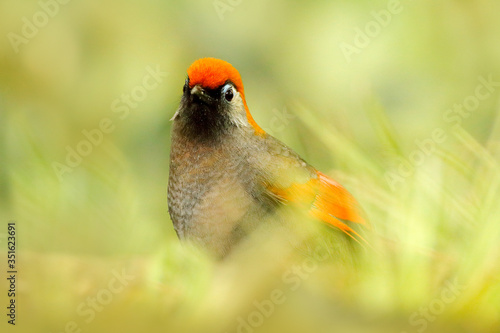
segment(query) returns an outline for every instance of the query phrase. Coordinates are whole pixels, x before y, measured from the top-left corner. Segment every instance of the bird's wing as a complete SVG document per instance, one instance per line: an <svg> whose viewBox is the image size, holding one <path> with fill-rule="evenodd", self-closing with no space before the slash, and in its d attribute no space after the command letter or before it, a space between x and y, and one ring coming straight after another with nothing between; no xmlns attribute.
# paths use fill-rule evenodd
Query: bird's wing
<svg viewBox="0 0 500 333"><path fill-rule="evenodd" d="M357 241L362 240L366 242L349 224L353 223L366 225L366 220L362 217L360 206L354 197L341 185L329 177L313 168L305 162L294 152L276 139L272 138L273 144L281 146L281 153L272 155L268 162L274 165L266 165L265 170L274 170L266 187L273 196L284 203L292 203L307 207L310 215L326 223L339 229Z"/></svg>
<svg viewBox="0 0 500 333"><path fill-rule="evenodd" d="M310 214L321 220L338 228L356 240L355 236L365 241L360 235L349 226L347 222L356 223L366 225L366 221L362 216L360 206L354 197L341 185L321 172L317 171L317 181L318 185L315 200L310 210Z"/></svg>

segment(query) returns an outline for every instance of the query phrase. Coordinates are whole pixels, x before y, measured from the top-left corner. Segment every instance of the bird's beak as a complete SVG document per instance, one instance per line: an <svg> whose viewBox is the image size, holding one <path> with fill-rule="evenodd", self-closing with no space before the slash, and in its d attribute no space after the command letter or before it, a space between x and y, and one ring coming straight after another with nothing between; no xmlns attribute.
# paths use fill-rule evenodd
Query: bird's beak
<svg viewBox="0 0 500 333"><path fill-rule="evenodd" d="M198 98L203 102L209 104L210 104L213 102L213 98L207 94L205 90L199 85L195 85L191 90L191 95L192 95Z"/></svg>

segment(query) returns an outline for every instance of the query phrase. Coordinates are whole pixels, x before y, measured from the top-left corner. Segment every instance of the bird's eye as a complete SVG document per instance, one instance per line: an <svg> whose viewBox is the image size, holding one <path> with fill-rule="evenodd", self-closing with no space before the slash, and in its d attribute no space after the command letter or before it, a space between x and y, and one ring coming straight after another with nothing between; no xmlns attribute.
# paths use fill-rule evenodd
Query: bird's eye
<svg viewBox="0 0 500 333"><path fill-rule="evenodd" d="M222 93L225 99L229 102L234 98L234 89L232 85L228 84L226 84L223 88Z"/></svg>

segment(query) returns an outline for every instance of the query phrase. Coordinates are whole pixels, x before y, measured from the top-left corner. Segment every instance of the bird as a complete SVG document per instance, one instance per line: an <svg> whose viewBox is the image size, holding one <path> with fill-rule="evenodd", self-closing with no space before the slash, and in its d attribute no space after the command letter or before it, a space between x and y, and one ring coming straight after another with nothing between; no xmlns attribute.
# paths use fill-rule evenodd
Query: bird
<svg viewBox="0 0 500 333"><path fill-rule="evenodd" d="M243 83L239 71L228 62L214 58L202 58L193 62L188 69L180 103L172 118L169 174L167 199L169 215L179 239L193 242L218 258L223 258L262 221L282 207L298 207L311 217L341 231L358 242L367 242L352 228L356 225L367 225L366 220L358 202L342 185L310 165L289 147L263 130L253 119L246 101Z"/></svg>

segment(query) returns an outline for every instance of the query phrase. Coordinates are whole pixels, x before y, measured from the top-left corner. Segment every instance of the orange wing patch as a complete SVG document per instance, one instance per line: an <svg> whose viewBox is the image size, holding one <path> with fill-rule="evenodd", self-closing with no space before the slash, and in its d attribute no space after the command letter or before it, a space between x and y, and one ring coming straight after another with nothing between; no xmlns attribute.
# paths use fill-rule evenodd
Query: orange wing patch
<svg viewBox="0 0 500 333"><path fill-rule="evenodd" d="M365 225L366 223L364 219L360 214L359 209L359 205L352 195L341 185L325 175L318 171L319 190L310 212L314 216L319 219L338 228L352 238L357 241L356 236L366 242L360 235L340 219Z"/></svg>
<svg viewBox="0 0 500 333"><path fill-rule="evenodd" d="M271 188L270 191L280 199L286 201L298 204L306 205L310 207L309 212L314 217L339 229L358 242L358 238L366 242L366 240L344 222L341 220L344 220L365 225L366 221L361 215L359 211L359 205L352 195L341 185L317 170L317 178L309 181L303 184L295 184L286 189L281 189Z"/></svg>
<svg viewBox="0 0 500 333"><path fill-rule="evenodd" d="M307 182L303 184L294 184L286 189L282 189L271 187L268 188L271 193L280 200L310 207L313 203L315 199L318 188L318 179L312 179Z"/></svg>
<svg viewBox="0 0 500 333"><path fill-rule="evenodd" d="M359 212L359 205L352 195L341 185L319 171L317 173L320 184L319 192L314 205L321 210L333 215L338 218L349 221L362 224L366 223L364 219Z"/></svg>

